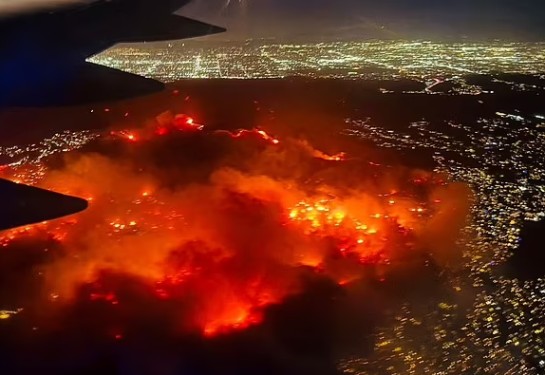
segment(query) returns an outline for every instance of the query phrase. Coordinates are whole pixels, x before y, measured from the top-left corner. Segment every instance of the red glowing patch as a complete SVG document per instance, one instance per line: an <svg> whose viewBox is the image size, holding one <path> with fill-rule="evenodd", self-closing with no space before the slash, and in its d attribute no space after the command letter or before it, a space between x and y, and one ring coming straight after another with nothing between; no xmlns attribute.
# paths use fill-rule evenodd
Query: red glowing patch
<svg viewBox="0 0 545 375"><path fill-rule="evenodd" d="M185 115L177 115L174 119L174 126L177 130L182 131L188 132L189 131L201 131L204 129L204 125L198 124L195 121L192 117Z"/></svg>
<svg viewBox="0 0 545 375"><path fill-rule="evenodd" d="M126 129L111 131L110 136L115 139L123 140L132 143L142 141L149 140L156 136L165 136L177 132L190 133L204 131L204 125L196 123L195 119L185 114L181 114L174 116L169 113L165 113L157 117L156 122L142 128L129 130Z"/></svg>

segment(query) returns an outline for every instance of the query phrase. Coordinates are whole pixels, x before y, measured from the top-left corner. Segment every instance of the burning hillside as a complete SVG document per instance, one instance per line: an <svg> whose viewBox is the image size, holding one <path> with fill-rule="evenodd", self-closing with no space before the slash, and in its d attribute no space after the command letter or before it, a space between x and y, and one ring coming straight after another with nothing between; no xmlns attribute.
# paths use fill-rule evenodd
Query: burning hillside
<svg viewBox="0 0 545 375"><path fill-rule="evenodd" d="M143 127L111 130L85 148L44 162L45 172L37 185L60 192L83 197L89 201L90 209L77 216L2 233L0 240L4 251L25 247L45 249L52 257L37 266L45 281L43 290L48 304L61 311L83 302L110 306L116 317L100 328L114 340L123 340L130 316L133 296L160 307L160 316L171 321L171 329L179 335L196 334L205 337L219 336L261 324L267 309L305 291L305 277L310 274L343 287L369 280L383 280L399 264L431 251L441 263L445 254L430 249L429 238L440 238L444 232L457 233L459 224L447 228L436 223L458 222L465 217L465 188L445 182L439 176L376 164L340 152L330 155L314 148L306 141L292 138L280 139L262 129L209 130L188 116L163 114ZM33 165L2 170L6 177L31 175ZM441 252L451 251L454 247L443 243Z"/></svg>

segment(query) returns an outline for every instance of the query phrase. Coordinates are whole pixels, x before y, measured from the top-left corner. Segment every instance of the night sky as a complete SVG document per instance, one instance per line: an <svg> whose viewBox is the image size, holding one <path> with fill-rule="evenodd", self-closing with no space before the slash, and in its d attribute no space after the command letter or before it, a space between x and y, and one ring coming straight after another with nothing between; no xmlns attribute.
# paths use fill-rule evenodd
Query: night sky
<svg viewBox="0 0 545 375"><path fill-rule="evenodd" d="M260 37L275 36L321 38L335 37L342 38L409 38L413 37L434 38L487 38L541 39L545 38L545 2L541 0L408 0L244 0L231 0L230 5L225 8L226 0L196 0L184 9L183 13L216 22L228 27L231 32L222 37Z"/></svg>
<svg viewBox="0 0 545 375"><path fill-rule="evenodd" d="M180 13L212 22L227 27L230 32L215 38L231 39L265 37L273 37L318 39L413 38L439 39L448 38L541 40L545 39L545 1L541 0L194 0ZM91 2L97 0L0 0L0 13L8 7L24 7L26 3L32 6L63 2ZM148 0L153 3L161 0Z"/></svg>

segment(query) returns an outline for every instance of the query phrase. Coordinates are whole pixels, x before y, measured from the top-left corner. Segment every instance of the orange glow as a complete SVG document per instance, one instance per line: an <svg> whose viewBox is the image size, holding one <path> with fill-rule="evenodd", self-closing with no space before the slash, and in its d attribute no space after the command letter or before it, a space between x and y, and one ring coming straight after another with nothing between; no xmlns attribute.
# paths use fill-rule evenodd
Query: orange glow
<svg viewBox="0 0 545 375"><path fill-rule="evenodd" d="M273 144L279 144L280 142L279 140L271 136L264 131L262 130L257 130L257 132L264 140L268 141Z"/></svg>
<svg viewBox="0 0 545 375"><path fill-rule="evenodd" d="M144 140L149 140L156 136L165 136L174 132L182 132L189 133L198 132L204 130L204 125L196 123L195 119L187 115L183 114L173 115L167 112L157 117L155 124L154 122L145 127L131 130L115 130L110 132L110 136L115 139L119 139L131 142L136 142Z"/></svg>
<svg viewBox="0 0 545 375"><path fill-rule="evenodd" d="M331 161L340 162L348 160L346 152L341 152L333 155L329 155L324 152L317 149L312 146L308 141L304 140L297 140L297 144L310 155L315 158L320 159L327 161Z"/></svg>
<svg viewBox="0 0 545 375"><path fill-rule="evenodd" d="M216 336L219 334L225 334L233 331L246 329L253 325L261 324L262 316L259 314L253 313L243 306L233 306L233 307L216 315L213 319L209 320L204 326L203 330L203 334L208 337Z"/></svg>
<svg viewBox="0 0 545 375"><path fill-rule="evenodd" d="M313 155L315 157L323 160L330 161L345 161L347 157L345 152L344 154L344 152L333 155L328 155L318 150L314 150Z"/></svg>
<svg viewBox="0 0 545 375"><path fill-rule="evenodd" d="M301 201L294 208L290 209L288 216L291 222L299 228L307 235L322 238L334 239L337 245L336 248L339 252L345 255L350 253L358 255L362 261L366 260L373 257L379 256L382 250L371 237L380 232L374 228L370 228L363 220L357 212L351 212L334 201L330 199L318 199L313 201ZM310 265L316 267L323 261L315 259L312 261L303 261L302 264ZM373 215L370 221L373 222L383 219L382 215ZM382 225L389 226L385 221ZM375 225L381 225L380 221Z"/></svg>
<svg viewBox="0 0 545 375"><path fill-rule="evenodd" d="M117 138L123 139L130 142L134 142L138 141L138 136L135 132L131 132L123 130L121 131L114 131L110 132L110 135Z"/></svg>
<svg viewBox="0 0 545 375"><path fill-rule="evenodd" d="M77 216L0 233L0 245L6 248L23 239L58 251L58 257L45 269L48 292L59 296L57 304L76 301L81 285L91 286L86 298L97 303L122 306L125 300L114 285L101 285L103 271L129 276L149 287L155 302L178 301L180 326L208 337L229 333L260 324L266 317L266 308L303 291L302 274L314 272L342 286L358 281L366 275L367 265L382 265L396 258L399 252L412 251L406 236L413 235L413 229L425 227L424 216L433 213L426 204L409 196L393 198L374 188L364 176L360 185L346 189L342 177L328 183L315 176L300 178L294 170L279 176L268 170L253 171L253 163L268 166L272 154L280 154L288 161L295 159L309 168L325 168L326 172L336 171L343 163L316 163L315 158L339 162L346 159L345 153L330 156L315 149L306 142L295 140L281 141L261 129L213 132L235 139L246 137L276 145L282 144L281 153L271 147L256 149L250 158L214 167L203 180L175 185L165 180L161 164L145 169L130 151L115 160L102 155L84 153L72 155L63 168L47 170L39 186L69 194L88 197L93 203L87 211ZM108 141L143 142L158 136L168 136L173 130L188 131L188 138L204 128L186 115L165 115L148 129L112 131ZM183 172L189 175L194 172L189 165ZM116 339L122 339L121 333L113 333Z"/></svg>
<svg viewBox="0 0 545 375"><path fill-rule="evenodd" d="M255 136L274 145L280 144L280 140L270 135L266 132L259 129L255 128L251 130L244 129L240 129L232 132L223 130L216 131L216 134L226 134L235 139L236 138L248 137Z"/></svg>
<svg viewBox="0 0 545 375"><path fill-rule="evenodd" d="M195 123L195 121L192 117L185 115L181 114L174 116L174 126L177 130L182 131L201 131L204 129L204 125L199 124Z"/></svg>

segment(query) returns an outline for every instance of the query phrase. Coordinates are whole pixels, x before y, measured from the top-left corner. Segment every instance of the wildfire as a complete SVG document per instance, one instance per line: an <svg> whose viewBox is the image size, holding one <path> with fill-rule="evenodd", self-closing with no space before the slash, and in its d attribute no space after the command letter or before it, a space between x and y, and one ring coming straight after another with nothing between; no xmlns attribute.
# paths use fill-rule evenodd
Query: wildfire
<svg viewBox="0 0 545 375"><path fill-rule="evenodd" d="M227 310L205 324L203 330L203 334L208 337L212 337L221 334L229 333L234 330L241 330L249 328L250 326L260 324L263 318L260 313L252 313L252 307L241 306L237 307L236 306Z"/></svg>
<svg viewBox="0 0 545 375"><path fill-rule="evenodd" d="M116 138L123 139L130 142L135 142L139 140L138 133L122 130L120 131L111 131L110 134L111 136Z"/></svg>
<svg viewBox="0 0 545 375"><path fill-rule="evenodd" d="M13 243L21 239L30 238L37 238L45 240L61 241L65 239L68 234L70 227L77 224L77 219L72 217L64 220L52 222L45 222L33 225L29 225L2 232L0 232L0 246L5 248L10 246Z"/></svg>
<svg viewBox="0 0 545 375"><path fill-rule="evenodd" d="M323 238L333 239L335 243L335 249L344 255L352 253L357 255L362 263L373 261L378 261L382 250L380 246L377 246L377 239L379 236L379 228L389 224L385 221L389 218L380 214L376 214L368 218L365 222L356 215L349 214L346 209L341 206L335 205L335 202L329 199L321 199L310 203L303 201L298 203L295 207L290 210L289 215L290 220L297 225L307 235Z"/></svg>
<svg viewBox="0 0 545 375"><path fill-rule="evenodd" d="M233 132L223 130L219 130L214 133L219 134L226 134L234 139L238 138L249 137L256 137L261 139L273 145L277 145L280 144L280 140L270 135L266 132L260 129L255 128L251 130L244 129L240 129Z"/></svg>
<svg viewBox="0 0 545 375"><path fill-rule="evenodd" d="M204 130L204 125L201 124L197 124L193 118L189 116L181 114L175 116L173 124L176 129L180 131L200 131Z"/></svg>
<svg viewBox="0 0 545 375"><path fill-rule="evenodd" d="M181 325L209 337L247 328L263 321L265 308L301 291L301 275L309 266L343 286L359 279L368 264L387 263L397 247L389 238L406 236L412 231L398 218L413 214L416 221L425 216L424 204L415 201L400 205L390 194L364 194L355 187L351 193L342 192L334 186L310 186L308 182L239 170L230 165L212 170L206 182L191 182L174 188L161 181L161 173L142 172L144 167L132 165L130 153L121 161L94 154L80 153L59 170L47 170L40 186L75 195L93 197L89 210L77 217L4 232L0 238L0 244L6 248L19 239L55 242L52 248L68 255L48 266L48 285L59 301L68 303L74 300L81 285L91 285L88 300L114 305L124 305L124 298L116 293L116 285L98 283L102 271L129 275L151 286L157 301L168 300L179 301ZM142 141L180 131L188 134L203 131L204 126L196 124L193 118L184 115L172 116L167 114L158 117L150 128L109 132L110 137L126 142ZM227 135L233 139L245 138L262 140L273 146L280 145L280 140L260 129L217 132L210 135ZM304 143L307 157L341 162L347 158L344 153L330 156ZM270 154L257 150L254 158L266 158ZM411 251L404 244L403 251ZM407 207L418 207L410 212ZM316 194L326 190L329 194Z"/></svg>
<svg viewBox="0 0 545 375"><path fill-rule="evenodd" d="M9 319L23 311L23 309L19 309L17 310L0 310L0 320L5 320Z"/></svg>
<svg viewBox="0 0 545 375"><path fill-rule="evenodd" d="M328 161L345 161L347 157L346 153L342 152L334 155L328 155L318 150L314 150L313 155L314 157Z"/></svg>
<svg viewBox="0 0 545 375"><path fill-rule="evenodd" d="M177 132L190 133L203 131L205 127L204 125L196 123L195 119L187 115L183 114L173 115L169 112L165 112L157 117L155 121L149 125L142 128L129 130L125 129L121 130L114 130L110 132L110 136L115 139L124 140L128 142L137 142L145 140L149 140L156 136L165 136Z"/></svg>
<svg viewBox="0 0 545 375"><path fill-rule="evenodd" d="M197 124L193 118L183 114L173 115L169 112L165 112L157 117L155 122L148 126L138 130L121 130L111 131L110 134L113 138L123 140L132 143L144 140L149 140L156 136L165 136L177 132L187 133L202 132L205 130L205 126L201 124ZM277 146L281 144L280 139L259 128L251 129L239 129L234 131L222 130L216 130L209 133L216 135L226 135L233 139L259 139L264 141L271 145ZM347 160L347 153L341 152L330 155L313 147L306 141L299 140L295 143L313 157L327 161L341 162Z"/></svg>

